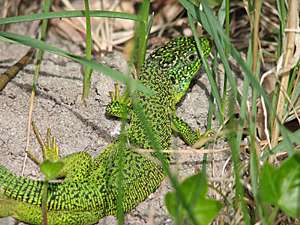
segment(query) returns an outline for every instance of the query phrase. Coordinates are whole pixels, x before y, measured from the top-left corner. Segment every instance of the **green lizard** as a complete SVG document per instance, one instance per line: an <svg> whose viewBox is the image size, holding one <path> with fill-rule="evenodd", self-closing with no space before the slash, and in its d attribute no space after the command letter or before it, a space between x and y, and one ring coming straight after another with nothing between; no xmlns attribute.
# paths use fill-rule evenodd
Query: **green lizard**
<svg viewBox="0 0 300 225"><path fill-rule="evenodd" d="M88 153L80 152L69 155L59 160L64 162L64 166L57 177L65 177L64 182L50 182L47 194L47 214L48 224L91 224L95 223L104 216L117 214L118 178L118 167L120 160L120 151L123 151L122 206L125 213L132 209L158 188L166 173L159 162L150 158L156 158L156 153L147 153L149 157L140 154L128 146L128 144L145 149L153 149L153 144L148 137L142 122L139 117L135 107L128 106L126 98L119 99L118 90L116 87L116 98L112 97L112 104L109 109L114 109L116 101L132 113L129 127L126 133L126 144L119 138L114 141L93 160ZM193 77L202 64L202 60L198 57L194 38L183 37L175 39L151 53L144 63L138 76L138 81L153 91L156 95L148 95L137 91L133 97L140 105L155 138L157 147L162 150L171 148L171 133L173 129L181 133L186 142L191 145L200 138L186 123L176 116L175 105L185 93ZM44 182L19 176L11 172L0 164L0 217L11 216L22 221L34 224L42 224L42 191ZM55 147L50 145L46 146L41 139L40 135L36 132L44 151L44 159L58 160L58 153ZM210 51L210 43L207 38L201 37L200 42L206 58ZM164 160L168 165L170 161L170 154L164 152Z"/></svg>

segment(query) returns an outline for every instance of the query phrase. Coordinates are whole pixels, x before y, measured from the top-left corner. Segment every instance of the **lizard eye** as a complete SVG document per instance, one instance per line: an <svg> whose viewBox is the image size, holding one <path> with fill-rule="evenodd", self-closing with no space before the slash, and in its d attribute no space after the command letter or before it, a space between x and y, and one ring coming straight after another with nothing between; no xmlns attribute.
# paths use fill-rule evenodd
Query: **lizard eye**
<svg viewBox="0 0 300 225"><path fill-rule="evenodd" d="M194 54L192 54L188 56L188 58L190 62L194 62L196 60L197 56Z"/></svg>

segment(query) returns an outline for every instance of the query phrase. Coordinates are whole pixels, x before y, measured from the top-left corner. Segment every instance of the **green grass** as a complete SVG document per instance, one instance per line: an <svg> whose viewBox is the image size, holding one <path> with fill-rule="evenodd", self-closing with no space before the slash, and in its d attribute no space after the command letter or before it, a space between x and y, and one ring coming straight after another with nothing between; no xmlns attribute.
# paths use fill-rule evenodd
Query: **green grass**
<svg viewBox="0 0 300 225"><path fill-rule="evenodd" d="M228 121L226 128L229 132L226 137L231 148L233 167L232 176L234 180L235 191L231 192L233 204L229 204L227 199L221 198L222 202L206 198L208 187L205 175L205 163L203 172L180 183L177 176L173 175L169 169L164 163L162 153L155 148L156 142L141 109L139 115L159 158L162 162L165 169L175 190L166 196L166 204L170 214L175 217L174 224L181 224L185 216L192 224L208 224L219 213L230 219L234 218L237 213L242 213L242 221L246 224L253 224L257 222L264 224L274 224L280 209L290 217L300 217L299 210L300 199L298 195L300 186L298 172L299 154L295 154L293 143L300 144L300 131L293 133L289 131L279 122L282 118L286 119L288 114L293 112L291 104L285 98L279 84L275 91L275 96L272 103L260 83L261 56L264 49L259 49L258 21L261 15L261 7L262 1L245 1L245 3L251 26L251 37L247 51L247 59L243 60L236 48L229 41L230 26L229 17L230 3L224 0L218 13L214 13L207 3L202 0L203 12L188 0L178 0L187 9L190 25L195 37L197 36L193 21L193 19L200 23L211 36L215 44L213 69L211 69L199 49L200 56L203 58L205 70L211 85L212 95L209 100L211 108L208 124L210 124L213 113L222 125L227 115L231 115L232 110L226 109L226 105L233 107L235 101L240 105L239 120L236 126L233 118ZM127 85L129 91L136 90L151 93L148 89L138 83L128 74L123 74L99 63L91 60L91 44L90 17L97 17L118 18L136 21L136 29L134 46L138 46L137 70L139 70L145 58L147 43L153 19L153 15L148 23L150 1L146 0L141 5L138 16L124 13L101 11L90 11L86 0L86 11L58 12L49 12L50 1L46 1L44 13L0 19L0 24L6 24L44 19L41 40L31 38L16 34L0 31L0 41L10 42L33 47L40 49L32 93L34 95L41 56L41 51L46 51L63 56L78 62L86 66L86 70L83 94L83 98L87 98L92 69L101 72L114 79ZM42 41L47 27L47 19L56 18L69 18L72 17L87 17L87 34L86 39L87 53L86 58L63 51ZM269 139L271 144L263 154L256 140L257 108L256 99L262 97L269 110ZM288 11L282 1L278 1L277 10L281 21L278 36L278 47L277 56L279 57L289 50L283 48L285 42L291 43L291 34L284 32L285 28L299 27L290 21L285 20L287 14L294 16L295 1L291 0ZM300 64L298 58L296 67L292 67L281 80L284 90L288 90L286 96L292 96L291 103L294 105L300 93L299 85L292 86L297 82L297 74ZM245 75L242 93L239 93L228 60L230 54L242 68ZM240 159L240 149L245 123L250 145L250 160L244 163ZM225 71L225 80L221 97L218 91L215 76L217 69L217 54L219 56ZM277 169L273 167L275 154L285 148L289 159ZM241 182L245 170L250 174L247 181L250 186L252 199L246 201L246 194L245 181ZM123 224L123 214L120 200L118 202L118 216L119 224ZM252 109L247 109L248 94L252 90ZM254 204L253 211L249 212L249 201ZM283 142L277 143L279 133L283 138ZM284 55L283 68L289 62ZM286 186L278 184L278 180L285 182ZM287 167L288 163L295 164L293 168ZM229 215L228 211L233 211L235 215ZM121 128L124 132L125 120ZM119 174L119 184L123 175ZM119 187L119 197L123 190ZM278 104L277 98L283 98ZM273 210L269 218L269 209ZM189 191L192 185L194 190ZM140 108L136 103L135 107ZM216 101L216 106L212 103Z"/></svg>

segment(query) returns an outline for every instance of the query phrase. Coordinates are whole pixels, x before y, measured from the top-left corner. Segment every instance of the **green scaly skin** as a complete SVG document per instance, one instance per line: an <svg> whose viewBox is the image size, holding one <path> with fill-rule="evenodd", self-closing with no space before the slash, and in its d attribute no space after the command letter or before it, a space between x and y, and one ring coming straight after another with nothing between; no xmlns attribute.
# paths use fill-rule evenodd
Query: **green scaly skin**
<svg viewBox="0 0 300 225"><path fill-rule="evenodd" d="M126 133L126 144L119 138L114 141L100 154L92 162L89 154L82 152L71 154L61 159L65 164L58 177L65 177L64 181L60 183L50 182L48 190L47 211L48 224L91 224L95 223L104 216L117 214L118 178L118 168L120 160L120 151L123 151L123 173L122 187L123 193L122 204L124 213L128 212L136 206L159 187L165 176L165 172L157 161L139 154L128 146L128 142L136 147L146 149L153 149L153 145L149 139L135 108L133 106L130 125ZM193 77L203 63L198 57L194 38L181 37L173 40L150 54L148 58L143 64L137 80L153 91L156 95L149 95L139 92L135 93L133 99L139 102L160 150L171 149L171 135L172 129L179 131L190 145L200 138L189 126L176 116L175 105L185 93ZM0 217L11 216L22 221L34 224L42 224L42 199L43 181L29 179L12 173L0 164ZM57 149L48 140L48 146L44 145L44 159L57 160ZM206 57L210 51L210 42L205 38L199 38ZM170 154L164 153L164 160L168 165L170 161ZM124 98L122 104L128 105L128 101ZM145 153L152 156L156 157L156 153Z"/></svg>

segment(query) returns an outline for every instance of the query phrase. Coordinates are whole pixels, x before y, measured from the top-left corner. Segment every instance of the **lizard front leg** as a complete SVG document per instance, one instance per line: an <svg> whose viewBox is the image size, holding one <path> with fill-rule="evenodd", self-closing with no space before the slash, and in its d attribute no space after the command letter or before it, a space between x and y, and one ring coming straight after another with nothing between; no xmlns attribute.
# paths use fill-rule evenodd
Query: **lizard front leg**
<svg viewBox="0 0 300 225"><path fill-rule="evenodd" d="M184 140L189 146L193 146L196 142L211 134L215 135L216 134L215 131L209 130L204 133L205 134L200 135L198 131L196 132L194 132L190 126L184 121L175 115L172 115L171 118L171 122L172 130L173 130L181 134ZM201 147L200 145L199 148Z"/></svg>
<svg viewBox="0 0 300 225"><path fill-rule="evenodd" d="M43 160L49 160L55 162L59 161L64 163L64 165L55 178L64 178L64 181L72 181L82 179L88 176L91 162L91 157L88 153L84 152L78 152L71 154L59 159L59 149L56 145L56 137L53 138L51 143L51 131L48 127L47 138L47 146L41 136L34 122L32 124L35 133L42 147L43 155Z"/></svg>

